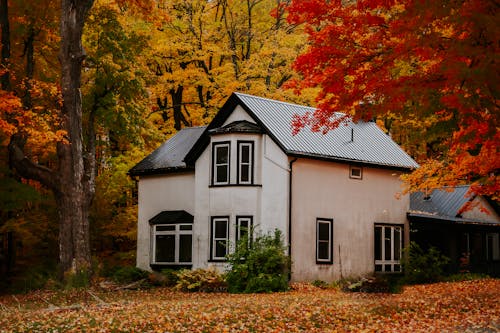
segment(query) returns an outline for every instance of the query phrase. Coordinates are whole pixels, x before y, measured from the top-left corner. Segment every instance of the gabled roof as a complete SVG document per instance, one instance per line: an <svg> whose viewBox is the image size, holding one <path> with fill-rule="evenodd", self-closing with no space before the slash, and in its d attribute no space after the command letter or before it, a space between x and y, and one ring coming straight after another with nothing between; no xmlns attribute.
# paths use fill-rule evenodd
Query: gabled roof
<svg viewBox="0 0 500 333"><path fill-rule="evenodd" d="M209 133L214 134L237 133L254 133L258 134L263 133L262 129L259 125L250 122L246 120L242 120L240 121L235 121L222 127L216 128L209 131Z"/></svg>
<svg viewBox="0 0 500 333"><path fill-rule="evenodd" d="M206 128L205 126L201 127L195 127L185 128L181 130L131 169L129 170L129 174L133 176L153 174L158 174L177 171L192 170L184 161L186 155L204 132Z"/></svg>
<svg viewBox="0 0 500 333"><path fill-rule="evenodd" d="M459 223L475 223L496 224L500 225L500 221L496 222L479 219L474 220L461 217L469 202L475 198L474 194L469 192L471 186L465 185L463 186L449 187L441 189L436 189L427 194L423 192L410 193L410 210L408 214L408 218L415 220L432 220L445 221Z"/></svg>
<svg viewBox="0 0 500 333"><path fill-rule="evenodd" d="M365 164L402 169L413 169L418 167L417 163L407 154L387 135L372 122L350 122L345 126L341 126L325 134L313 132L307 127L294 136L292 132L291 123L294 115L303 115L307 112L315 112L314 108L238 93L233 93L209 125L204 133L186 156L186 162L191 165L206 147L209 143L208 133L221 127L235 108L240 105L253 119L280 147L285 153L292 156L316 158Z"/></svg>

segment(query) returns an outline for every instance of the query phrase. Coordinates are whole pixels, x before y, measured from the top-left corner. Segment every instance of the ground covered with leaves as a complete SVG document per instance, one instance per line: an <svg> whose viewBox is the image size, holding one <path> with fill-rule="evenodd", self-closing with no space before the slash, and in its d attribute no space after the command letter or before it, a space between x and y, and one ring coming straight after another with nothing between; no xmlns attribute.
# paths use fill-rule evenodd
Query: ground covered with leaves
<svg viewBox="0 0 500 333"><path fill-rule="evenodd" d="M0 332L231 332L370 332L374 331L399 332L500 332L500 279L485 279L471 281L411 286L407 287L400 294L386 294L348 293L335 289L322 289L306 284L296 284L291 291L271 294L183 293L164 288L156 288L144 290L121 290L107 291L96 289L64 291L42 291L21 295L8 295L0 297Z"/></svg>

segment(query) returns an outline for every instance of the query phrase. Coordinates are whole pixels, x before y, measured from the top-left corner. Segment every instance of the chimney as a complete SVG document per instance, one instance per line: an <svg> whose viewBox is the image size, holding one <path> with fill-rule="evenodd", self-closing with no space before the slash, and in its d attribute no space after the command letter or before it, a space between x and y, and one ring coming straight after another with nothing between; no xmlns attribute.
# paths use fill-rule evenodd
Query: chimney
<svg viewBox="0 0 500 333"><path fill-rule="evenodd" d="M355 141L354 140L354 128L351 128L351 142Z"/></svg>

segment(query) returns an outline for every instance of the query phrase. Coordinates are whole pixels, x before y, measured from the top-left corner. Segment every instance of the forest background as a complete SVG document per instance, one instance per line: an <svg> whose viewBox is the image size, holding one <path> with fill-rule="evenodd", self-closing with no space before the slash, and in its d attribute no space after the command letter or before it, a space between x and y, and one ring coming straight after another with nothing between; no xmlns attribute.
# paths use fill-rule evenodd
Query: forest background
<svg viewBox="0 0 500 333"><path fill-rule="evenodd" d="M498 176L498 66L494 60L498 52L498 11L490 1L465 1L477 15L454 15L462 21L449 21L453 13L468 10L450 2L438 12L432 3L419 9L418 16L393 2L357 1L356 10L340 2L273 0L170 0L146 1L96 0L86 18L82 40L86 55L82 65L83 146L90 152L95 163L95 193L90 210L91 251L97 273L117 265L134 265L135 258L137 202L135 181L126 174L130 168L181 128L207 124L232 92L238 91L271 98L320 107L316 120L295 118L290 131L311 125L317 130L326 130L336 125L325 121L333 111L345 111L357 118L374 120L424 167L407 183L415 188L473 182L478 190L498 200L499 187ZM0 104L0 215L1 273L11 278L3 281L27 288L36 287L37 276L53 274L58 263L58 210L52 191L38 182L21 177L9 160L9 144L20 135L24 154L40 166L54 169L57 165L57 144L66 140L57 111L62 107L60 49L60 2L52 0L29 1L1 0L2 50ZM414 24L398 30L401 20ZM425 20L406 20L416 16ZM451 69L443 71L443 62Z"/></svg>

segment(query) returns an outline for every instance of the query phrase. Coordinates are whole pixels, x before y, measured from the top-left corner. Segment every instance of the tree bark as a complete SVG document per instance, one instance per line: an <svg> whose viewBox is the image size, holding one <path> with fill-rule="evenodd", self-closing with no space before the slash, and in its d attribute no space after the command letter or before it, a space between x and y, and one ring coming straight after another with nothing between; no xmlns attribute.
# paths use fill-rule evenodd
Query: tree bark
<svg viewBox="0 0 500 333"><path fill-rule="evenodd" d="M60 240L60 261L62 272L68 272L78 273L91 270L91 264L89 230L89 202L86 191L91 185L84 166L83 134L82 127L81 70L85 54L81 40L85 19L93 4L93 0L62 0L61 23L61 47L59 56L61 65L61 83L63 103L61 112L62 124L62 129L66 131L68 141L59 143L57 149L59 160L59 177L61 181L61 187L56 196L59 210Z"/></svg>
<svg viewBox="0 0 500 333"><path fill-rule="evenodd" d="M7 71L0 76L0 80L1 88L7 91L11 91L11 86L9 69L10 49L10 26L8 18L8 0L0 0L0 15L1 37L1 57L0 62L2 69L7 69Z"/></svg>

